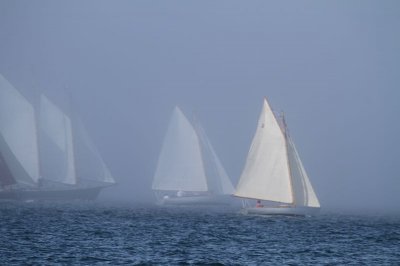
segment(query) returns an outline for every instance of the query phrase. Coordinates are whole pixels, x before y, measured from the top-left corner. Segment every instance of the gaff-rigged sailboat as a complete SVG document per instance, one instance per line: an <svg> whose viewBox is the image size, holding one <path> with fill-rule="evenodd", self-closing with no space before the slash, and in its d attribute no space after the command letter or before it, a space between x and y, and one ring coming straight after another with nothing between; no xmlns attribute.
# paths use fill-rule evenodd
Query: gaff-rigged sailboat
<svg viewBox="0 0 400 266"><path fill-rule="evenodd" d="M230 180L214 150L200 126L197 124L193 126L178 107L175 107L164 141L160 154L157 167L153 181L152 188L156 195L159 204L193 205L216 204L227 203L234 189Z"/></svg>
<svg viewBox="0 0 400 266"><path fill-rule="evenodd" d="M263 108L258 123L257 129L250 148L245 166L236 189L234 196L240 197L244 199L244 212L254 214L264 214L271 215L275 214L290 215L303 215L312 214L319 210L320 204L301 161L295 146L288 132L286 124L283 117L279 121L265 98Z"/></svg>
<svg viewBox="0 0 400 266"><path fill-rule="evenodd" d="M115 183L103 161L91 142L82 124L68 116L45 96L41 95L38 111L9 83L0 74L0 199L9 199L32 200L39 199L52 200L95 199L102 188ZM94 179L98 182L96 183L85 181Z"/></svg>

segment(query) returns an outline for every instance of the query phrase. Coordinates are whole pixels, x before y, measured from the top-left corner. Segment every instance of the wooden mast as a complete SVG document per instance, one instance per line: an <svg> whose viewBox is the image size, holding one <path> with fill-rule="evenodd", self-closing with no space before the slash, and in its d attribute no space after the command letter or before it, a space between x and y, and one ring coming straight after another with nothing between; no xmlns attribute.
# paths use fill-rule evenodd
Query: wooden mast
<svg viewBox="0 0 400 266"><path fill-rule="evenodd" d="M293 185L293 180L290 166L289 162L289 158L288 139L287 125L285 119L284 113L282 110L281 114L282 118L282 128L285 140L286 152L287 161L287 165L289 173L289 178L291 191L292 199L292 205L295 206L296 204L294 192Z"/></svg>

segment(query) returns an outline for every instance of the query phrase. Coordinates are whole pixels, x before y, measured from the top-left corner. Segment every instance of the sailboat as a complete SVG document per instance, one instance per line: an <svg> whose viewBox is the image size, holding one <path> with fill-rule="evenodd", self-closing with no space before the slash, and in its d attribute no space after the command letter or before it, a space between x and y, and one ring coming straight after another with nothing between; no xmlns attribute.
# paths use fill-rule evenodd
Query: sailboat
<svg viewBox="0 0 400 266"><path fill-rule="evenodd" d="M225 204L229 202L229 195L233 194L234 188L227 174L213 148L200 125L196 122L193 126L178 107L175 106L159 157L157 167L152 184L152 188L155 193L158 204L165 205L192 205Z"/></svg>
<svg viewBox="0 0 400 266"><path fill-rule="evenodd" d="M97 151L91 142L82 124L71 118L45 96L41 95L38 110L13 87L1 74L0 77L0 199L39 200L55 200L92 199L96 198L101 189L115 182ZM95 184L85 182L85 179L95 179L99 182ZM84 164L87 162L95 162L98 164ZM83 153L87 157L82 157Z"/></svg>
<svg viewBox="0 0 400 266"><path fill-rule="evenodd" d="M261 214L272 215L276 214L287 215L310 215L319 211L320 204L305 170L293 141L289 134L287 126L284 117L279 117L275 115L265 97L262 110L258 123L256 132L249 151L244 169L238 183L234 196L243 198L244 212L250 214Z"/></svg>

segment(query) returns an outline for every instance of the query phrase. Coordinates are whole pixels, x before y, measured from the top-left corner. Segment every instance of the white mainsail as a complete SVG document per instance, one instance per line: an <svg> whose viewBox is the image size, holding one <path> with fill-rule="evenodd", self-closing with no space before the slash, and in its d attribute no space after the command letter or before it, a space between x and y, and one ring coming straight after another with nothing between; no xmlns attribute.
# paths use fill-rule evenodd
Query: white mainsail
<svg viewBox="0 0 400 266"><path fill-rule="evenodd" d="M263 109L259 119L259 124L248 155L245 167L236 190L235 196L246 198L251 198L289 204L295 206L320 207L318 199L313 189L294 144L288 133L284 121L281 127L271 108L266 99L264 99Z"/></svg>
<svg viewBox="0 0 400 266"><path fill-rule="evenodd" d="M153 181L152 190L177 191L208 191L206 174L204 168L198 137L194 129L182 112L178 107L175 107L160 154L157 167Z"/></svg>
<svg viewBox="0 0 400 266"><path fill-rule="evenodd" d="M74 135L75 144L76 171L80 181L86 180L104 183L112 184L116 183L111 173L91 139L87 131L82 122L78 117L74 117L73 129Z"/></svg>
<svg viewBox="0 0 400 266"><path fill-rule="evenodd" d="M40 145L41 169L41 178L66 184L75 185L77 182L75 167L73 140L71 120L61 109L51 102L48 98L41 94L40 103L39 129L40 135L39 143Z"/></svg>
<svg viewBox="0 0 400 266"><path fill-rule="evenodd" d="M264 99L263 109L258 122L257 130L253 139L244 170L239 181L235 195L239 197L250 198L273 201L285 203L293 203L293 195L291 187L291 179L288 162L285 137L266 99Z"/></svg>
<svg viewBox="0 0 400 266"><path fill-rule="evenodd" d="M39 176L39 164L37 138L34 108L0 73L0 132L2 139L1 144L8 147L1 147L2 152L9 151L3 157L9 168L13 176L19 183L34 184L38 182Z"/></svg>

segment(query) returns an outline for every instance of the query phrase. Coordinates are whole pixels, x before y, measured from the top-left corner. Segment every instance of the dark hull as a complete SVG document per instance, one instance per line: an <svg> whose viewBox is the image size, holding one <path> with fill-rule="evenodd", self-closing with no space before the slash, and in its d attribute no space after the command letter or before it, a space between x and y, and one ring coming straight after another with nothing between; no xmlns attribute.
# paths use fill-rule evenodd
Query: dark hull
<svg viewBox="0 0 400 266"><path fill-rule="evenodd" d="M55 201L62 200L60 201L77 200L95 200L103 187L96 187L94 188L68 189L69 190L14 190L4 191L0 191L0 200L20 200L24 201L29 200L44 200Z"/></svg>

